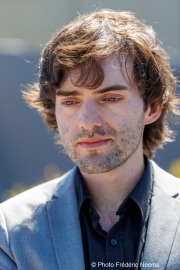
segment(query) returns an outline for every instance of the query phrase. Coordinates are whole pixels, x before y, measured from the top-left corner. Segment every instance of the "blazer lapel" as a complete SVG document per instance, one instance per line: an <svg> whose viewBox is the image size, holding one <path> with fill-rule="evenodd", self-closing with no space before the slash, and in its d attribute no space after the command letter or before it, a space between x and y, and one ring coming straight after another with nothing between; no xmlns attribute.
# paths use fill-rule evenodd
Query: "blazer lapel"
<svg viewBox="0 0 180 270"><path fill-rule="evenodd" d="M60 182L57 189L54 193L54 195L51 200L47 202L46 207L49 220L50 228L51 233L55 252L59 269L74 270L84 270L84 259L82 241L81 236L81 232L79 220L79 216L77 204L76 194L74 180L75 170L73 169L70 173L66 174Z"/></svg>
<svg viewBox="0 0 180 270"><path fill-rule="evenodd" d="M173 198L167 194L155 184L154 186L149 220L145 245L144 252L142 267L141 269L150 269L155 268L162 270L166 269L167 265L170 255L175 236L179 222L180 204L179 200ZM151 266L152 263L156 264L156 266ZM174 269L173 267L168 269Z"/></svg>

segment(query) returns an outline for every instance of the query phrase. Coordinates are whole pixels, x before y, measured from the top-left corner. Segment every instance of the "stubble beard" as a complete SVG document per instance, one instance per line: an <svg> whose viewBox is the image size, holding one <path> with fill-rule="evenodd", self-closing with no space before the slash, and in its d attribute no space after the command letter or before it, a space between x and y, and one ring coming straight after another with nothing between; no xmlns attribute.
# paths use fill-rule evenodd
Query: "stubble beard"
<svg viewBox="0 0 180 270"><path fill-rule="evenodd" d="M126 122L119 128L120 132L109 127L105 129L100 128L94 129L91 133L84 131L78 134L71 141L67 136L68 132L68 128L61 129L60 134L60 143L63 147L64 151L70 158L78 167L80 171L84 172L88 174L94 174L105 173L117 168L121 166L135 153L139 146L142 140L143 130L143 126L144 114L143 112L136 122L132 122L128 124ZM78 139L87 137L91 138L96 136L107 137L113 138L114 145L111 151L106 154L99 154L99 150L89 150L88 155L84 156L79 156L77 149L74 144Z"/></svg>

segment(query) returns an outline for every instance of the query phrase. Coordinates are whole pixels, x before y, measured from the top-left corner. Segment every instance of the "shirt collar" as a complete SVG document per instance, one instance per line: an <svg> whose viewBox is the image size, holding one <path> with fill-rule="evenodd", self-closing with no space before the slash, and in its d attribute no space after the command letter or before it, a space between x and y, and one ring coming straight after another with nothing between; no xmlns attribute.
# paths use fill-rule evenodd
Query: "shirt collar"
<svg viewBox="0 0 180 270"><path fill-rule="evenodd" d="M77 168L75 175L75 182L77 198L78 208L80 214L81 207L83 203L86 199L90 199L90 197L86 187L83 179L78 167Z"/></svg>
<svg viewBox="0 0 180 270"><path fill-rule="evenodd" d="M141 214L141 221L144 221L146 216L146 212L148 211L152 195L153 179L154 178L153 174L153 170L152 166L150 162L147 158L148 157L144 156L145 168L145 170L140 180L132 191L125 199L117 211L118 214L120 212L123 207L129 200L130 197L135 203L139 209Z"/></svg>
<svg viewBox="0 0 180 270"><path fill-rule="evenodd" d="M145 219L147 210L148 210L148 206L150 203L151 198L152 194L153 178L153 170L152 166L150 162L147 158L148 157L144 156L145 168L145 170L140 180L133 190L132 191L125 199L118 209L116 214L119 214L126 204L130 197L139 209L141 214L142 221ZM75 176L75 183L76 187L77 199L79 212L80 214L81 207L85 200L89 199L90 201L90 197L79 169L77 168Z"/></svg>

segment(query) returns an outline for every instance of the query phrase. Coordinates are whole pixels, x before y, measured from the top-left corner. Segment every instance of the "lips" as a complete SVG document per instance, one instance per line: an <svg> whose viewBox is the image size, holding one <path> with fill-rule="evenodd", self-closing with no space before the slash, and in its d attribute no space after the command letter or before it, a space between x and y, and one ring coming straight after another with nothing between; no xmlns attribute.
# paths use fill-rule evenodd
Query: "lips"
<svg viewBox="0 0 180 270"><path fill-rule="evenodd" d="M87 138L85 139L84 139L78 142L78 146L79 144L80 146L88 149L92 149L101 147L107 144L110 140L110 139L94 138Z"/></svg>

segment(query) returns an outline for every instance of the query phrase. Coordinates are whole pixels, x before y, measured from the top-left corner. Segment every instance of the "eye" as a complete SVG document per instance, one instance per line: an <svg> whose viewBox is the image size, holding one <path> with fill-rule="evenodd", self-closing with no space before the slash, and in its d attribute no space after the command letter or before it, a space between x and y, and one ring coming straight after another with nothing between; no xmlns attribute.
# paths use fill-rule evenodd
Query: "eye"
<svg viewBox="0 0 180 270"><path fill-rule="evenodd" d="M107 98L106 100L113 103L114 102L116 102L120 99L115 97L109 97L111 98Z"/></svg>
<svg viewBox="0 0 180 270"><path fill-rule="evenodd" d="M104 103L114 103L114 104L119 102L119 101L123 99L123 95L122 97L121 93L104 93L106 94L102 95L102 97L101 101Z"/></svg>
<svg viewBox="0 0 180 270"><path fill-rule="evenodd" d="M106 97L108 98L104 98L103 101L110 103L116 103L120 100L122 99L119 97Z"/></svg>
<svg viewBox="0 0 180 270"><path fill-rule="evenodd" d="M67 106L71 106L77 104L78 102L79 101L70 100L66 100L68 101L63 101L62 104Z"/></svg>
<svg viewBox="0 0 180 270"><path fill-rule="evenodd" d="M74 101L66 101L62 103L66 105L71 105L75 103Z"/></svg>

